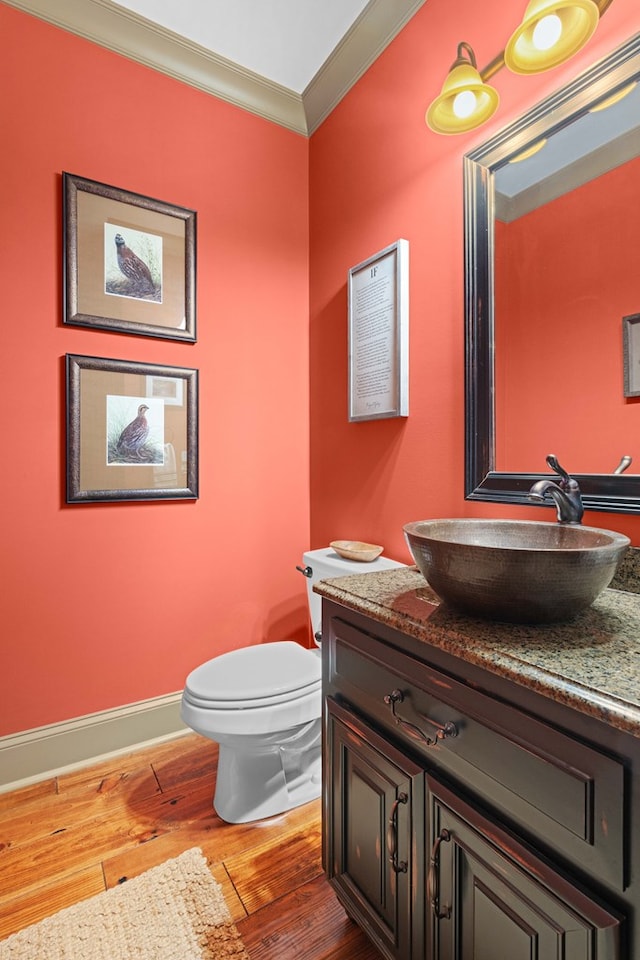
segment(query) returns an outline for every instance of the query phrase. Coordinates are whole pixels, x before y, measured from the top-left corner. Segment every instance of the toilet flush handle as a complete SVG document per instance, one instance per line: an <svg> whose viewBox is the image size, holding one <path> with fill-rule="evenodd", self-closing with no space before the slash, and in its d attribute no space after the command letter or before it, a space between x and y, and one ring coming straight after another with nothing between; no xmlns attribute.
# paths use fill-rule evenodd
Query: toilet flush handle
<svg viewBox="0 0 640 960"><path fill-rule="evenodd" d="M296 564L296 570L302 573L305 577L309 578L313 575L313 571L311 567L307 565L308 566L302 567Z"/></svg>

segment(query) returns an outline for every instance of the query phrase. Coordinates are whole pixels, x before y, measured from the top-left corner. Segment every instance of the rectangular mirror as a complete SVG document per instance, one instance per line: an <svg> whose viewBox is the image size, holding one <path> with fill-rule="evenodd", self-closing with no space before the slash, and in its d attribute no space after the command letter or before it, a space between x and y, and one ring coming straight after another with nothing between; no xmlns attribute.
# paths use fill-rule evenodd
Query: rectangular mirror
<svg viewBox="0 0 640 960"><path fill-rule="evenodd" d="M548 473L544 459L551 452L580 484L585 507L606 512L640 513L640 398L625 396L624 317L640 312L640 289L637 264L640 260L640 237L635 225L640 186L640 34L464 158L466 378L466 441L465 496L470 499L527 504L530 485Z"/></svg>

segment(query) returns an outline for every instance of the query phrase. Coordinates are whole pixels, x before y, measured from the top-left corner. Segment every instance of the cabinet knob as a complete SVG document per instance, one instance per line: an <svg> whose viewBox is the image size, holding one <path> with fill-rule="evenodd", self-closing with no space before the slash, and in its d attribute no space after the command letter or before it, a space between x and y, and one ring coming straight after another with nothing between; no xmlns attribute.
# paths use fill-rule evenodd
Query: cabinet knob
<svg viewBox="0 0 640 960"><path fill-rule="evenodd" d="M456 737L458 732L454 723L450 721L441 724L422 715L421 720L436 729L435 736L429 736L416 725L399 716L396 710L396 704L404 702L404 695L402 691L396 688L389 694L384 696L384 703L388 705L397 724L413 737L420 740L427 746L432 747L442 740Z"/></svg>

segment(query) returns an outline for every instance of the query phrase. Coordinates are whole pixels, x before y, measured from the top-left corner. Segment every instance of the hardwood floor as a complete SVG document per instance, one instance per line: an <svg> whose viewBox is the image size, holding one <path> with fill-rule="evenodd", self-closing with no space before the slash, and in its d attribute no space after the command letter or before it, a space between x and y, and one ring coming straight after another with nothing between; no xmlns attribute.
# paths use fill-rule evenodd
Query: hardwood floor
<svg viewBox="0 0 640 960"><path fill-rule="evenodd" d="M0 796L0 939L67 906L92 896L194 846L201 848L223 892L251 960L377 960L380 955L342 909L322 873L320 843L320 800L312 802L281 816L247 825L228 825L219 819L212 807L218 746L193 733L164 744L141 750Z"/></svg>

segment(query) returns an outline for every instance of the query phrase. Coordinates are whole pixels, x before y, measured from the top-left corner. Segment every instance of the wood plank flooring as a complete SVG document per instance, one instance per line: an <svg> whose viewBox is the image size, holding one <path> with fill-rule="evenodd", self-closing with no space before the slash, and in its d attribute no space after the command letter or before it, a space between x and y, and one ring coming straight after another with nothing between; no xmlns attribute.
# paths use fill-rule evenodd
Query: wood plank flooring
<svg viewBox="0 0 640 960"><path fill-rule="evenodd" d="M216 879L220 884L251 960L378 960L380 956L357 926L349 920L324 877L321 865L320 801L314 801L279 817L246 825L225 824L212 808L218 746L192 733L164 744L141 750L0 796L0 939L59 910L107 889L193 847L200 846Z"/></svg>

